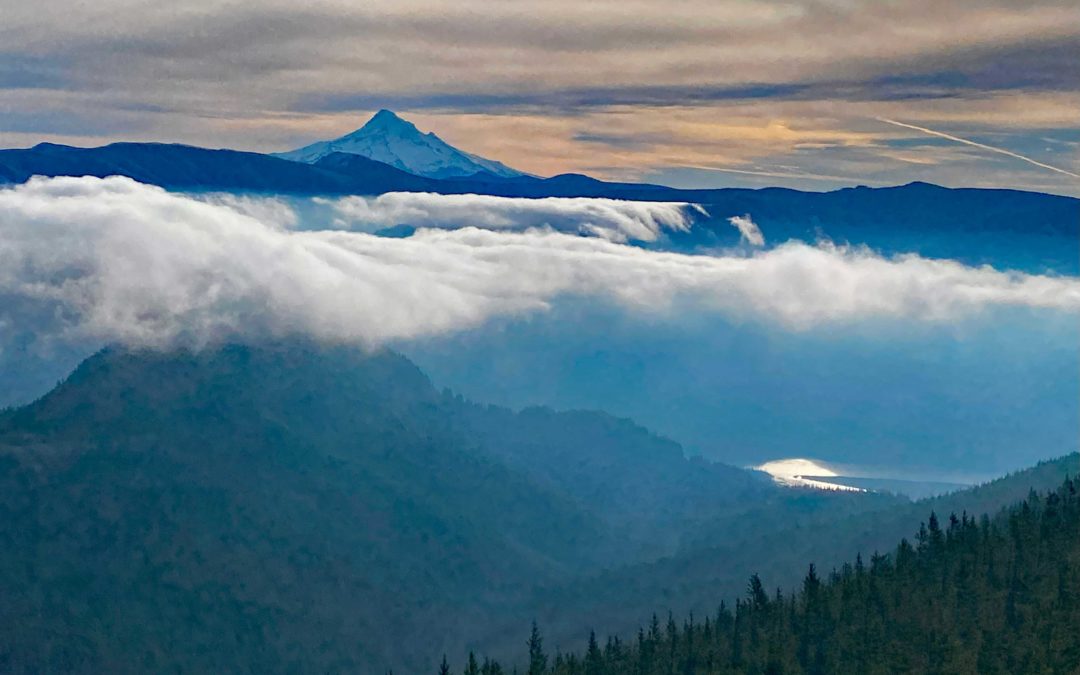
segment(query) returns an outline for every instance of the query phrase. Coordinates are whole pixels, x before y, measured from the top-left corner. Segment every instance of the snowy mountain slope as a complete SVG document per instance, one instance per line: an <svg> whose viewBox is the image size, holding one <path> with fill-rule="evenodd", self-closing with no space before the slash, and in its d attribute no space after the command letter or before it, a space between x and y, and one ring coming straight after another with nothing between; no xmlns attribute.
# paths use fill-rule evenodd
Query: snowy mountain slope
<svg viewBox="0 0 1080 675"><path fill-rule="evenodd" d="M317 142L290 152L278 153L277 157L305 163L313 163L334 152L360 155L417 175L433 178L465 177L480 174L506 178L526 175L501 163L464 152L448 144L433 133L422 133L411 123L384 109L375 114L363 127L338 139Z"/></svg>

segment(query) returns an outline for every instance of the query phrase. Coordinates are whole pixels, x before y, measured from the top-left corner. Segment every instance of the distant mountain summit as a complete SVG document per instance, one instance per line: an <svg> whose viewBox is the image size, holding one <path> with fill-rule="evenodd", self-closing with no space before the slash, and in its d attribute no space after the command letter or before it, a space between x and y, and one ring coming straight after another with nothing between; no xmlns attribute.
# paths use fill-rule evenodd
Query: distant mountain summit
<svg viewBox="0 0 1080 675"><path fill-rule="evenodd" d="M290 152L275 154L280 158L312 164L333 153L343 153L363 156L420 176L442 179L474 176L508 178L526 175L499 162L468 153L451 146L433 133L423 133L413 124L403 119L390 110L383 109L378 112L360 129L333 140L317 142Z"/></svg>

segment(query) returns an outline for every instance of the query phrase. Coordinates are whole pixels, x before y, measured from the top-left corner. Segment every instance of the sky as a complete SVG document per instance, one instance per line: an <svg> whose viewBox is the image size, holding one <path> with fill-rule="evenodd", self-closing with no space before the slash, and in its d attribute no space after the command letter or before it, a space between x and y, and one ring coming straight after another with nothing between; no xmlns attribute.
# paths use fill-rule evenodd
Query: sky
<svg viewBox="0 0 1080 675"><path fill-rule="evenodd" d="M389 108L458 146L535 174L582 172L608 179L642 180L684 187L781 185L818 190L853 184L884 185L920 180L953 186L999 186L1080 195L1080 9L1075 0L1058 2L794 0L787 2L716 0L504 0L237 1L57 0L0 0L0 147L26 147L44 141L93 146L119 140L163 141L260 151L286 150L355 130L378 108Z"/></svg>

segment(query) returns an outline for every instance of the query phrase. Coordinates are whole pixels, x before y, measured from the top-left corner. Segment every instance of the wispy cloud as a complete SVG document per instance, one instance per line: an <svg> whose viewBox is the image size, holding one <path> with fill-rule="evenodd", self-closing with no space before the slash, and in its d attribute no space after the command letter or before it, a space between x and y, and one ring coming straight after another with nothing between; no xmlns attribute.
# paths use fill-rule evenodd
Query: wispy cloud
<svg viewBox="0 0 1080 675"><path fill-rule="evenodd" d="M735 216L728 218L728 222L734 227L739 230L741 240L750 245L758 247L763 246L765 242L764 237L760 229L752 220L749 214L742 216Z"/></svg>

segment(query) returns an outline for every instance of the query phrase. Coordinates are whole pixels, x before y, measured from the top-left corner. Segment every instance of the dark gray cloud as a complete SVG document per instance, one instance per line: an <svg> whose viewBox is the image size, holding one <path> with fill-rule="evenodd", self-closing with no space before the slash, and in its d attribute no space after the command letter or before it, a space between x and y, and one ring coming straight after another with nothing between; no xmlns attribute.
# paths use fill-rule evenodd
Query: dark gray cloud
<svg viewBox="0 0 1080 675"><path fill-rule="evenodd" d="M974 98L1011 90L1052 91L1080 91L1080 36L976 47L942 55L880 62L862 79L809 79L785 82L754 82L731 85L673 85L593 87L498 93L458 93L442 91L387 95L332 92L305 96L296 101L296 108L313 112L333 112L387 107L403 109L451 109L471 111L541 107L570 112L578 108L624 105L674 106L707 104L720 101L771 100L898 101L943 98Z"/></svg>
<svg viewBox="0 0 1080 675"><path fill-rule="evenodd" d="M190 87L224 85L243 95L260 84L285 83L302 74L309 84L269 97L285 108L295 96L300 110L367 109L382 102L415 108L438 106L658 104L801 96L906 96L968 88L1076 88L1079 29L1061 23L1076 16L1067 3L1042 2L1019 6L982 0L955 6L918 0L901 6L870 2L836 4L824 1L715 3L596 2L587 6L534 2L507 3L497 6L479 2L311 3L302 7L269 0L242 4L202 1L176 7L129 0L104 0L91 6L51 0L39 11L10 11L0 63L9 87L61 85L65 89L90 88L107 81L120 92L159 77L181 78Z"/></svg>

